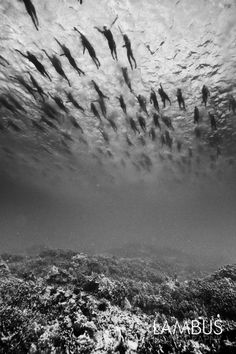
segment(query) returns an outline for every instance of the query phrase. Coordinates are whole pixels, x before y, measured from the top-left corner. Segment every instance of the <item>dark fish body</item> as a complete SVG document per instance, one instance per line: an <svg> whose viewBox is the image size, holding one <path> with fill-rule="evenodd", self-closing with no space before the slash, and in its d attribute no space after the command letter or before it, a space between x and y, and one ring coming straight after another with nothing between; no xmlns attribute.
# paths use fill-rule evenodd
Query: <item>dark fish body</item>
<svg viewBox="0 0 236 354"><path fill-rule="evenodd" d="M74 98L72 94L71 93L67 93L67 97L70 103L71 102L74 106L74 107L84 112L84 108L81 106L79 104Z"/></svg>
<svg viewBox="0 0 236 354"><path fill-rule="evenodd" d="M138 128L137 127L136 123L133 118L130 118L129 120L131 129L136 133L136 132L140 133Z"/></svg>
<svg viewBox="0 0 236 354"><path fill-rule="evenodd" d="M139 114L138 119L138 121L141 128L145 133L146 131L146 124L145 119L141 116Z"/></svg>
<svg viewBox="0 0 236 354"><path fill-rule="evenodd" d="M90 108L91 106L91 110L95 117L97 117L101 122L101 118L99 112L98 112L96 107L93 102L92 104L91 102L91 104Z"/></svg>
<svg viewBox="0 0 236 354"><path fill-rule="evenodd" d="M157 126L160 130L161 128L159 120L159 115L155 113L153 115L153 122L156 128Z"/></svg>

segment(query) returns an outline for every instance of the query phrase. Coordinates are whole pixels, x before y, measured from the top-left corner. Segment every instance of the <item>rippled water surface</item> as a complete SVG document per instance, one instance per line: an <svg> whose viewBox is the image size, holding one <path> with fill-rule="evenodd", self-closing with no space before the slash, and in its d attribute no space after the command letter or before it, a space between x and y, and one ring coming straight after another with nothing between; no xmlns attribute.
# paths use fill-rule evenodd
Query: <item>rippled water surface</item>
<svg viewBox="0 0 236 354"><path fill-rule="evenodd" d="M40 23L38 32L27 12L23 1L0 0L1 53L0 62L1 97L11 103L10 109L2 100L0 107L0 152L2 169L13 175L16 171L45 176L70 174L73 179L93 180L102 176L113 182L118 177L133 179L163 177L173 177L180 181L187 177L194 180L210 173L222 178L225 172L233 168L236 149L236 116L229 108L229 95L236 97L235 81L236 73L236 2L232 0L177 0L122 0L84 0L82 4L75 0L32 0ZM94 27L109 26L117 16L117 20L111 30L117 46L118 62L112 59L106 39ZM108 115L103 116L98 102L94 102L101 117L101 122L91 113L90 104L99 98L90 80L95 80L104 94L110 97L105 102ZM97 69L87 52L83 55L83 50L79 34L73 30L74 25L84 33L94 47L102 66ZM19 54L16 50L32 52L44 66L53 81L43 77L29 61ZM131 70L127 58L120 30L126 33L131 41L133 52L137 62L137 69ZM156 91L160 107L160 129L154 127L152 117L155 110L149 102L151 87ZM64 56L55 38L68 47L78 66L86 75L79 76ZM50 55L56 55L60 60L71 85L56 72L43 49ZM164 109L157 91L161 82L173 103ZM47 95L44 100L33 88L29 73L35 78ZM202 103L201 90L204 83L210 89L210 96L206 109ZM177 88L181 88L186 105L186 111L179 109L176 96ZM148 115L141 111L136 97L139 93L146 98ZM133 94L125 84L122 74L122 67L127 67L133 90ZM67 92L72 93L77 102L84 108L84 112L75 108L67 99ZM122 111L116 96L124 95L127 108L127 116ZM66 112L58 106L49 94L58 96L64 101ZM197 126L193 121L193 113L195 105L199 108L201 119ZM146 132L139 127L136 114L142 114L146 123ZM217 130L211 129L208 111L216 116ZM129 124L130 116L135 120L140 132L135 134ZM22 84L21 78L33 89L33 95ZM45 104L53 108L53 117L48 114ZM173 128L165 125L165 117L170 118ZM162 143L167 133L172 143ZM8 97L13 97L22 107L16 107L17 103ZM150 131L153 127L155 132L153 140ZM74 118L81 128L72 124ZM43 117L53 124L46 123Z"/></svg>

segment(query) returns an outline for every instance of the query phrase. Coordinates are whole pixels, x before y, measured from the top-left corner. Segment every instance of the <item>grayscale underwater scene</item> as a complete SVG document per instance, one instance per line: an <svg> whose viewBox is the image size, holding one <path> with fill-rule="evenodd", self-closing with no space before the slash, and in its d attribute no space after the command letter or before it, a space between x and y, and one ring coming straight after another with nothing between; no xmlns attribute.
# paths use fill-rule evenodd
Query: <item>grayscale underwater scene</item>
<svg viewBox="0 0 236 354"><path fill-rule="evenodd" d="M0 0L0 276L0 353L102 353L236 353L236 185L236 0ZM200 333L191 333L190 325L195 319L200 323ZM221 334L215 334L215 325L210 321L219 321L222 326ZM185 332L175 332L177 320L185 327ZM166 325L166 330L160 334L155 333L154 324L160 328Z"/></svg>

